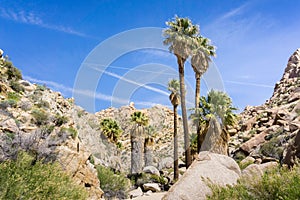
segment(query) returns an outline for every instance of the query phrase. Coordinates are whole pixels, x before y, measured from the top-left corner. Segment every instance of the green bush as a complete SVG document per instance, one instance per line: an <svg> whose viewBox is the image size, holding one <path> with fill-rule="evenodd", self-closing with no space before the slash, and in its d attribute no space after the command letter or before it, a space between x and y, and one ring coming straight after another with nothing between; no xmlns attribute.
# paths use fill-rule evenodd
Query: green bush
<svg viewBox="0 0 300 200"><path fill-rule="evenodd" d="M50 106L49 102L45 101L41 99L39 100L37 100L39 101L35 103L35 106L39 108L47 108L45 109L50 108Z"/></svg>
<svg viewBox="0 0 300 200"><path fill-rule="evenodd" d="M68 117L59 115L58 113L55 117L55 120L54 121L56 126L60 126L68 122L69 118L68 120Z"/></svg>
<svg viewBox="0 0 300 200"><path fill-rule="evenodd" d="M23 92L25 91L24 87L19 83L15 81L11 81L10 83L10 87L15 91L18 93Z"/></svg>
<svg viewBox="0 0 300 200"><path fill-rule="evenodd" d="M48 120L48 115L45 110L41 109L40 109L36 108L38 109L33 109L31 113L35 120L35 123L40 126L40 125L44 125L47 124Z"/></svg>
<svg viewBox="0 0 300 200"><path fill-rule="evenodd" d="M12 99L6 99L8 100L4 100L0 102L0 107L1 109L5 109L9 107L13 107L13 108L17 107L17 101Z"/></svg>
<svg viewBox="0 0 300 200"><path fill-rule="evenodd" d="M243 180L239 181L237 185L223 188L216 186L210 186L214 194L207 198L213 200L224 199L222 200L240 199L244 200L265 199L271 200L276 199L288 199L290 200L295 199L299 199L300 195L299 185L300 185L300 167L295 167L294 169L290 170L286 168L277 168L273 170L266 172L261 179L256 180L258 181L248 180Z"/></svg>
<svg viewBox="0 0 300 200"><path fill-rule="evenodd" d="M0 163L0 199L87 199L87 190L86 192L82 186L76 185L68 175L64 172L62 170L59 164L44 164L40 161L35 162L34 158L26 153L22 152L19 152L18 157L16 161L11 161L11 160Z"/></svg>
<svg viewBox="0 0 300 200"><path fill-rule="evenodd" d="M99 166L96 167L98 173L98 177L100 181L101 187L102 190L107 194L109 194L106 196L118 196L118 197L123 199L126 198L126 192L129 188L130 187L130 183L129 179L126 178L125 175L121 174L116 174L111 170L110 169L99 165Z"/></svg>
<svg viewBox="0 0 300 200"><path fill-rule="evenodd" d="M34 91L44 91L48 88L44 85L36 85L36 90Z"/></svg>
<svg viewBox="0 0 300 200"><path fill-rule="evenodd" d="M21 98L19 94L14 92L8 92L7 97L9 99L14 100L18 102L20 99Z"/></svg>
<svg viewBox="0 0 300 200"><path fill-rule="evenodd" d="M8 80L18 80L22 79L22 74L20 70L13 66L12 62L8 61L5 61L4 65L7 69L6 73L8 77Z"/></svg>

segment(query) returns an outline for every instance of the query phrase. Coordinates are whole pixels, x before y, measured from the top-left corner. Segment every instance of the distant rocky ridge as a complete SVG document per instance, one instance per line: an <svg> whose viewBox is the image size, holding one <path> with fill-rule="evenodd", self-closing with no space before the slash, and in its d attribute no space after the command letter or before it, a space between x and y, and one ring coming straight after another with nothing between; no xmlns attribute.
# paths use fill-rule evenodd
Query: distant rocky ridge
<svg viewBox="0 0 300 200"><path fill-rule="evenodd" d="M154 165L161 169L166 164L166 160L171 160L172 163L173 155L173 111L166 107L161 105L157 105L151 108L140 110L143 112L149 117L149 125L153 128L151 135L154 139L153 153L154 153L153 157ZM96 115L100 121L106 118L110 118L116 120L120 126L123 131L120 141L122 144L122 148L118 150L121 158L121 161L118 169L120 169L123 171L128 171L130 166L130 133L132 130L133 125L130 121L130 115L137 110L133 105L128 106L124 106L119 108L110 108L97 112ZM179 144L183 144L183 133L182 126L178 124ZM184 150L182 145L180 145L179 151L179 155L183 155ZM99 150L95 149L94 152L97 156ZM179 119L179 123L181 123L183 122Z"/></svg>

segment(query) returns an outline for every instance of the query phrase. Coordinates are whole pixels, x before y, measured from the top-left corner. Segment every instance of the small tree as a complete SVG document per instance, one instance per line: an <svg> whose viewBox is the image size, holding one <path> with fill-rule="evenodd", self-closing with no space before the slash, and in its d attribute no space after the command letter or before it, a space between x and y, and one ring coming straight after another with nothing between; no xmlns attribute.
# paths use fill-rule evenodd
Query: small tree
<svg viewBox="0 0 300 200"><path fill-rule="evenodd" d="M142 172L143 162L143 152L144 146L143 148L144 142L143 144L144 131L144 127L148 125L148 117L143 113L139 111L135 111L131 116L131 120L134 124L133 128L131 132L131 174L135 174L140 173Z"/></svg>

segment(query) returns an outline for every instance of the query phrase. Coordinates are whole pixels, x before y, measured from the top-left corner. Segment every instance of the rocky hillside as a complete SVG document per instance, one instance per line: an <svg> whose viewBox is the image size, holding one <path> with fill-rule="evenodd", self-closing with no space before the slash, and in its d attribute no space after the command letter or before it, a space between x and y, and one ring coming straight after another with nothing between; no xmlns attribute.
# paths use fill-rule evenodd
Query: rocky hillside
<svg viewBox="0 0 300 200"><path fill-rule="evenodd" d="M240 160L248 156L247 159L257 163L262 163L270 161L282 161L285 157L288 146L294 143L295 137L300 130L300 49L298 49L289 59L283 75L280 81L276 83L272 97L264 104L260 106L248 106L240 115L240 121L238 125L230 130L231 135L236 134L231 138L230 147L230 154L238 160Z"/></svg>
<svg viewBox="0 0 300 200"><path fill-rule="evenodd" d="M80 108L74 105L73 99L64 99L60 93L51 91L47 87L31 83L22 79L22 76L19 70L13 66L11 62L1 58L0 61L0 148L0 161L11 159L17 156L17 152L21 150L29 152L39 158L49 161L58 161L64 169L70 173L75 181L79 184L83 186L89 191L90 199L100 199L103 193L100 187L97 172L89 161L91 153L88 147L82 142L81 138L85 131L94 130L87 128L83 132L81 127L89 125L82 125L81 120L88 121L90 116ZM102 162L109 161L108 147L103 144L102 148L106 155ZM97 139L102 140L98 133ZM94 117L95 122L98 119Z"/></svg>

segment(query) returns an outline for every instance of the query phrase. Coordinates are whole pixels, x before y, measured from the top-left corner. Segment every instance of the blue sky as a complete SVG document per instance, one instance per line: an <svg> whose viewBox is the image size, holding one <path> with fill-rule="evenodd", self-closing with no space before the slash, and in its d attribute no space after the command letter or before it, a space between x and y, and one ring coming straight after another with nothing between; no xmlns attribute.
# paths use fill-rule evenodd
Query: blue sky
<svg viewBox="0 0 300 200"><path fill-rule="evenodd" d="M65 97L72 97L73 89L80 68L92 51L104 41L122 32L138 28L149 27L166 28L165 22L173 18L175 14L182 17L188 17L195 23L200 25L201 34L211 39L213 44L217 47L217 56L214 60L213 68L218 69L226 91L232 98L235 106L242 110L247 105L259 105L265 102L272 94L275 83L280 80L289 57L300 45L300 1L264 0L243 1L235 0L203 0L175 1L171 0L161 1L156 0L148 1L118 1L114 0L74 1L42 1L0 0L0 46L21 71L26 79L42 84L62 93ZM177 63L174 56L165 51L154 49L145 49L126 53L118 57L106 68L99 81L91 84L97 84L97 91L84 91L84 94L93 96L96 110L104 109L112 105L119 106L134 100L138 108L146 107L156 104L162 104L170 106L164 82L145 78L154 75L158 72L163 75L173 74L176 78ZM193 72L187 62L186 67L186 79L192 89L194 87ZM209 87L203 81L201 94L205 95ZM125 83L135 87L124 89ZM161 65L167 70L161 70L156 67ZM189 97L192 101L192 93L188 93ZM130 94L128 98L123 98L125 94ZM104 59L98 54L98 60ZM87 78L86 83L92 81ZM86 108L91 111L94 109Z"/></svg>

